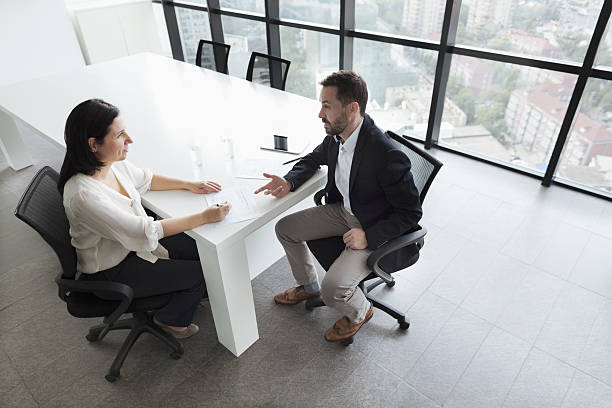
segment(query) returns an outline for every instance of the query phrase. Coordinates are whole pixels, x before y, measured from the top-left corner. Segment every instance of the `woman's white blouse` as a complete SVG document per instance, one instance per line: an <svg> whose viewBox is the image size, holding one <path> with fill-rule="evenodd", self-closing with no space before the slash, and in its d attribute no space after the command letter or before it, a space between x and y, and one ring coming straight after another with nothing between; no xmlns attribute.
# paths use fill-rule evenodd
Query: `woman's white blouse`
<svg viewBox="0 0 612 408"><path fill-rule="evenodd" d="M90 274L116 266L133 250L138 256L153 263L159 258L168 258L168 253L157 241L163 237L163 229L160 222L147 215L142 206L140 195L151 188L152 172L148 169L140 169L125 160L111 164L111 169L119 182L131 198L125 196L114 190L102 182L81 173L76 174L68 180L64 187L63 202L70 225L71 242L77 253L77 272Z"/></svg>

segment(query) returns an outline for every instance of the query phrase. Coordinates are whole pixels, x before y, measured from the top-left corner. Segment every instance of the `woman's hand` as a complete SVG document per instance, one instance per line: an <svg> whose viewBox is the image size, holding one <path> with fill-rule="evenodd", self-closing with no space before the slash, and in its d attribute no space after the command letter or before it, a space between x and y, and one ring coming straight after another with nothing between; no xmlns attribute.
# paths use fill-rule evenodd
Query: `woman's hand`
<svg viewBox="0 0 612 408"><path fill-rule="evenodd" d="M207 194L217 192L222 190L222 186L213 181L198 181L194 182L187 182L187 189L193 193L198 194Z"/></svg>
<svg viewBox="0 0 612 408"><path fill-rule="evenodd" d="M202 214L204 215L205 224L217 222L223 220L229 212L231 208L231 204L225 203L220 205L218 204L213 205L204 210Z"/></svg>

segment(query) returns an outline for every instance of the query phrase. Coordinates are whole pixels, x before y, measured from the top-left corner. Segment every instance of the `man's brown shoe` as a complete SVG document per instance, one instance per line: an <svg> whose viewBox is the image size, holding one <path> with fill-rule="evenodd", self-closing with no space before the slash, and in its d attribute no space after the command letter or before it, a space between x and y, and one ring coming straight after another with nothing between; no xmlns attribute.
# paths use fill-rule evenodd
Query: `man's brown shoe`
<svg viewBox="0 0 612 408"><path fill-rule="evenodd" d="M294 305L304 300L316 298L320 298L321 296L319 292L314 294L308 294L304 289L303 285L291 288L283 292L278 294L274 297L274 301L278 304Z"/></svg>
<svg viewBox="0 0 612 408"><path fill-rule="evenodd" d="M338 320L325 334L325 339L330 342L335 342L345 340L354 336L363 325L372 318L373 314L373 306L371 305L363 321L359 323L353 323L345 316Z"/></svg>

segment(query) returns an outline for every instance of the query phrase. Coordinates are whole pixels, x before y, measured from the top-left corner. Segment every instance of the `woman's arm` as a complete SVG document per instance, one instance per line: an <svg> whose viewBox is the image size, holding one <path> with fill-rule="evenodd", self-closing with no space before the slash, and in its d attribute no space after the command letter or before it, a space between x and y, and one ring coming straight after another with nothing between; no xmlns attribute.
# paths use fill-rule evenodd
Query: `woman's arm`
<svg viewBox="0 0 612 408"><path fill-rule="evenodd" d="M160 221L162 226L165 237L184 232L195 228L201 225L220 221L225 217L231 208L231 204L225 204L223 205L214 205L199 213L187 216L164 219Z"/></svg>
<svg viewBox="0 0 612 408"><path fill-rule="evenodd" d="M190 191L194 193L205 194L220 191L222 186L212 181L198 181L194 182L186 181L156 174L154 174L151 181L150 190L178 190L182 189Z"/></svg>

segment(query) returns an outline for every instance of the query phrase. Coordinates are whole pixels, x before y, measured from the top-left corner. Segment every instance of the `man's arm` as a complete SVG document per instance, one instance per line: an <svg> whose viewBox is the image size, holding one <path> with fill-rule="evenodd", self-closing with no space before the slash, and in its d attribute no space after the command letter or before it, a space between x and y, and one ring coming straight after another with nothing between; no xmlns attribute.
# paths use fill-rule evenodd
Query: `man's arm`
<svg viewBox="0 0 612 408"><path fill-rule="evenodd" d="M410 161L402 151L393 149L386 152L385 157L386 166L379 176L380 183L383 189L386 199L393 208L393 212L386 217L380 220L365 230L369 248L374 249L386 242L416 228L422 215L419 193L415 185L410 169Z"/></svg>

